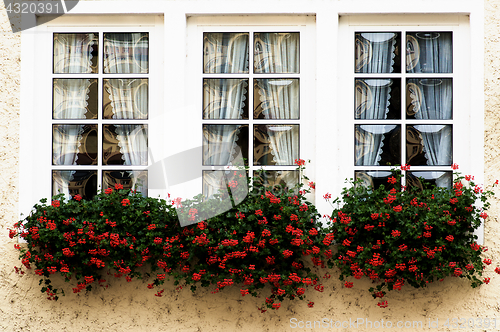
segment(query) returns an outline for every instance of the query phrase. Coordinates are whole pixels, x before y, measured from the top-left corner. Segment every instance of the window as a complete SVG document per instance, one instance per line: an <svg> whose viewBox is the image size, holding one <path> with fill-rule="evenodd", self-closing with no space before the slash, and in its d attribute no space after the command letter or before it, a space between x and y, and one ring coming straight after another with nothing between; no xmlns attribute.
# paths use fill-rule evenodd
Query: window
<svg viewBox="0 0 500 332"><path fill-rule="evenodd" d="M64 193L67 198L77 194L90 199L101 189L105 189L119 183L125 188L134 188L146 195L151 195L149 188L150 177L149 172L151 150L161 150L161 125L155 123L161 113L161 96L152 92L162 90L161 70L162 46L161 41L161 16L145 16L98 17L92 16L63 16L38 26L31 32L23 32L31 42L31 52L37 52L36 61L31 68L29 63L22 66L32 70L30 80L32 87L27 84L22 86L32 94L22 100L30 115L24 117L23 127L24 133L23 164L32 168L24 168L23 179L28 182L37 184L31 191L26 200L30 206L40 198Z"/></svg>
<svg viewBox="0 0 500 332"><path fill-rule="evenodd" d="M226 18L217 21L218 25L212 26L209 18L197 17L189 19L189 44L188 55L192 60L187 66L196 69L186 76L192 78L188 93L196 103L190 127L200 133L197 144L202 144L202 155L199 162L201 172L199 176L202 181L193 185L192 195L202 192L207 198L221 189L225 189L228 181L224 175L223 166L240 166L244 163L236 160L239 155L249 168L249 176L256 175L255 171L263 169L258 180L269 186L283 185L291 189L297 182L300 176L296 171L295 159L306 159L312 153L305 147L311 144L313 136L308 136L305 130L312 130L315 109L311 100L311 74L312 62L308 49L314 44L306 25L313 23L308 17L276 18L266 17L260 26L255 25L256 20L250 17ZM195 92L193 86L199 87Z"/></svg>
<svg viewBox="0 0 500 332"><path fill-rule="evenodd" d="M61 192L69 196L79 194L85 198L90 198L96 194L98 186L104 189L120 184L127 189L136 189L147 196L148 136L149 100L149 32L118 32L113 28L105 28L98 32L66 33L53 32L53 54L52 143L52 196Z"/></svg>
<svg viewBox="0 0 500 332"><path fill-rule="evenodd" d="M242 32L234 33L204 32L203 98L203 166L219 166L232 164L234 151L237 146L252 171L258 167L275 166L294 166L294 160L299 159L300 123L300 32ZM281 184L291 187L298 181L297 171L270 169L261 175L261 180L270 185ZM208 196L226 186L225 182L219 185L220 171L203 170L204 194Z"/></svg>
<svg viewBox="0 0 500 332"><path fill-rule="evenodd" d="M349 55L350 73L344 72L352 90L345 96L352 96L351 103L343 103L344 107L349 107L350 135L346 129L345 134L353 137L353 144L350 144L354 177L369 185L385 184L396 165L411 165L411 170L404 172L406 185L422 186L421 180L445 187L450 187L452 182L452 164L463 162L464 151L456 148L461 140L460 133L466 126L469 111L463 103L467 101L467 93L461 94L456 91L466 91L463 78L466 42L460 36L463 31L456 22L449 25L409 25L384 23L379 26L360 24L361 20L356 20L355 24L345 28L345 41L352 47Z"/></svg>

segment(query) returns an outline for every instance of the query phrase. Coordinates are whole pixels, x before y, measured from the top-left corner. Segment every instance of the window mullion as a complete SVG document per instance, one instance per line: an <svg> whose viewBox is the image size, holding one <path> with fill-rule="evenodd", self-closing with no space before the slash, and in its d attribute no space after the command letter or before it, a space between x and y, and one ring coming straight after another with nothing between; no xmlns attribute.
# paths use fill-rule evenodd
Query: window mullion
<svg viewBox="0 0 500 332"><path fill-rule="evenodd" d="M103 94L104 84L103 80L104 62L104 37L103 39L104 32L99 30L98 56L99 61L98 66L98 130L98 162L97 187L103 189L103 182L102 175L104 167L103 166L103 138L104 132L103 121Z"/></svg>

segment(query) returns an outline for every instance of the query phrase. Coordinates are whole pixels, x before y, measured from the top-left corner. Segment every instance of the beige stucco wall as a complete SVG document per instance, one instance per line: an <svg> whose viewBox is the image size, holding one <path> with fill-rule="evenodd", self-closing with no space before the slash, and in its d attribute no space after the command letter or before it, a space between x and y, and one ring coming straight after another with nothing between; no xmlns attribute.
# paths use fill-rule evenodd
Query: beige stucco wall
<svg viewBox="0 0 500 332"><path fill-rule="evenodd" d="M336 321L347 321L361 318L372 321L421 321L425 328L401 330L438 330L428 328L428 321L439 320L441 326L446 318L495 318L500 331L500 276L495 274L491 265L485 273L492 279L490 284L473 290L465 281L452 278L423 290L406 289L389 293L390 306L386 309L379 309L367 291L368 281L358 282L353 289L343 289L334 271L333 278L324 282L325 293L312 292L308 298L316 304L312 310L303 302L285 302L278 311L261 314L257 309L262 300L248 297L242 298L237 288L214 295L204 290L193 296L189 290L175 291L173 287L165 287L164 297L158 298L140 282L113 281L109 289L93 291L89 294L68 294L57 302L47 301L39 289L38 280L32 273L21 277L14 272L14 266L20 264L13 246L15 242L8 237L7 228L17 221L19 138L20 58L20 37L9 32L9 24L4 10L0 8L0 116L0 327L1 331L231 331L239 330L254 331L290 331L290 319L312 321L327 318ZM490 182L500 177L500 97L500 40L499 36L500 0L485 0L485 161L486 179ZM496 199L485 226L485 245L489 246L487 257L500 258L500 223L500 202ZM339 329L339 331L367 331L371 329L359 328ZM448 330L440 327L439 332Z"/></svg>

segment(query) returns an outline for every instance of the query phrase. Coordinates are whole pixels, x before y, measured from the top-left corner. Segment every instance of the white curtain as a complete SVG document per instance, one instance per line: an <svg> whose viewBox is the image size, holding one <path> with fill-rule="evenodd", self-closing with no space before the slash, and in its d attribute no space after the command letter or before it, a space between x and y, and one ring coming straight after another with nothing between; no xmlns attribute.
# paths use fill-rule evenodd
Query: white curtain
<svg viewBox="0 0 500 332"><path fill-rule="evenodd" d="M355 73L390 73L394 72L394 62L396 42L396 33L374 32L372 33L364 33L356 34L355 41Z"/></svg>
<svg viewBox="0 0 500 332"><path fill-rule="evenodd" d="M449 32L418 32L414 33L408 33L406 42L407 72L412 73L452 73L453 54L452 41L452 34Z"/></svg>
<svg viewBox="0 0 500 332"><path fill-rule="evenodd" d="M378 165L381 159L382 149L384 145L384 139L385 135L390 133L398 126L394 125L355 125L355 166L371 166Z"/></svg>
<svg viewBox="0 0 500 332"><path fill-rule="evenodd" d="M130 125L115 125L115 131L117 135L118 143L124 164L125 165L147 166L148 161L147 156L148 151L147 138L148 138L146 125L140 125L132 124Z"/></svg>
<svg viewBox="0 0 500 332"><path fill-rule="evenodd" d="M394 63L396 40L396 33L375 32L373 33L364 33L356 34L355 41L355 73L390 73L394 72ZM355 119L374 119L376 120L386 119L389 111L392 80L388 79L358 79L355 84L356 100ZM356 165L361 166L365 166L378 165L381 158L382 150L384 143L384 134L393 129L394 125L389 128L384 128L387 126L373 125L365 125L361 126L356 126Z"/></svg>
<svg viewBox="0 0 500 332"><path fill-rule="evenodd" d="M355 96L356 102L355 119L386 119L389 111L391 92L392 79L357 79L355 83Z"/></svg>
<svg viewBox="0 0 500 332"><path fill-rule="evenodd" d="M204 73L243 73L248 72L248 34L240 33L206 33L204 37ZM203 119L225 120L234 119L241 119L248 116L244 114L248 89L248 79L205 79L203 86ZM231 165L234 158L241 126L229 124L215 124L213 125L205 125L203 129L204 139L203 149L204 155L204 165L211 165L220 166ZM226 187L225 178L221 172L204 172L203 191L208 198L220 189Z"/></svg>
<svg viewBox="0 0 500 332"><path fill-rule="evenodd" d="M148 119L148 79L104 79L104 86L105 92L109 98L112 114L105 114L105 118L120 119Z"/></svg>
<svg viewBox="0 0 500 332"><path fill-rule="evenodd" d="M452 79L409 79L407 87L410 97L413 112L416 119L429 120L440 120L452 118ZM452 162L452 127L449 125L419 125L414 127L421 132L423 147L428 166L450 165ZM440 186L444 184L438 180L436 185Z"/></svg>
<svg viewBox="0 0 500 332"><path fill-rule="evenodd" d="M54 34L54 73L61 73L65 74L74 73L90 73L94 71L92 67L92 55L94 42L95 38L94 34ZM86 79L60 79L54 81L54 89L53 110L62 110L60 113L55 111L59 119L85 119L88 94L88 90L90 85L90 80ZM53 165L77 165L78 153L84 129L84 125L53 125ZM69 183L73 178L75 171L61 172L64 177L62 181L53 181L53 193L63 192L69 198Z"/></svg>
<svg viewBox="0 0 500 332"><path fill-rule="evenodd" d="M407 34L407 71L411 73L451 73L453 61L452 33L448 32L417 32ZM407 88L410 97L411 109L416 119L429 120L435 120L452 119L452 79L408 79ZM419 125L414 127L421 133L426 160L428 166L448 165L452 164L452 127L448 125ZM437 186L445 186L449 183L446 177L441 177L436 180Z"/></svg>
<svg viewBox="0 0 500 332"><path fill-rule="evenodd" d="M149 73L149 58L148 54L149 42L148 33L106 33L104 37L104 73L126 74L135 73ZM136 79L123 78L105 80L105 87L110 99L113 119L148 119L148 85L146 79ZM133 124L127 125L122 124L114 126L124 165L147 166L148 140L147 128L145 125ZM129 172L135 188L137 178L133 172Z"/></svg>
<svg viewBox="0 0 500 332"><path fill-rule="evenodd" d="M62 34L54 34L54 48L53 53L54 73L58 74L79 73L95 73L96 69L92 67L93 49L97 36L91 33L89 34L78 34L64 33Z"/></svg>
<svg viewBox="0 0 500 332"><path fill-rule="evenodd" d="M149 57L148 53L149 45L148 33L105 33L104 38L104 73L148 73L149 67Z"/></svg>
<svg viewBox="0 0 500 332"><path fill-rule="evenodd" d="M254 65L256 73L300 73L300 40L299 33L255 33L255 56ZM299 119L299 101L300 91L298 79L257 79L256 84L262 109L263 116L267 119ZM267 125L267 132L274 161L278 165L293 165L295 159L299 158L299 130L298 125Z"/></svg>
<svg viewBox="0 0 500 332"><path fill-rule="evenodd" d="M300 40L299 33L255 33L255 42L254 69L255 73L299 73L300 66Z"/></svg>
<svg viewBox="0 0 500 332"><path fill-rule="evenodd" d="M204 38L204 73L211 73L215 74L226 73L248 73L248 33L205 33Z"/></svg>
<svg viewBox="0 0 500 332"><path fill-rule="evenodd" d="M53 94L53 119L85 119L87 111L89 94L91 83L91 79L54 79Z"/></svg>

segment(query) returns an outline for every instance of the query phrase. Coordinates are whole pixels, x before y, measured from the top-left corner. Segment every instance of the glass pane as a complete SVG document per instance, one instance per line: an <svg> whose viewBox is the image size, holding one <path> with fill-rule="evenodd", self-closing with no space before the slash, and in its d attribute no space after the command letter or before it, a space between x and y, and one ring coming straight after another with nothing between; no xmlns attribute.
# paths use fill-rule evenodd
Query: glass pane
<svg viewBox="0 0 500 332"><path fill-rule="evenodd" d="M148 162L148 138L147 125L137 125L103 125L103 165L134 165L147 166Z"/></svg>
<svg viewBox="0 0 500 332"><path fill-rule="evenodd" d="M103 58L104 66L104 73L148 73L149 61L149 33L104 33L104 54Z"/></svg>
<svg viewBox="0 0 500 332"><path fill-rule="evenodd" d="M423 171L415 172L407 172L407 185L416 187L423 190L423 184L435 185L438 187L451 188L452 184L452 172L447 172L429 171L427 172Z"/></svg>
<svg viewBox="0 0 500 332"><path fill-rule="evenodd" d="M62 73L97 73L98 69L97 65L98 61L98 33L54 33L53 38L53 71L55 74Z"/></svg>
<svg viewBox="0 0 500 332"><path fill-rule="evenodd" d="M222 198L228 198L228 185L230 188L231 194L233 195L233 199L241 201L248 194L248 188L246 184L248 173L243 170L228 170L226 171L203 171L203 194L206 198L210 198L217 193ZM227 202L221 201L221 204L227 204L231 209L232 205L229 199ZM221 206L216 207L221 209ZM236 189L241 189L240 191Z"/></svg>
<svg viewBox="0 0 500 332"><path fill-rule="evenodd" d="M148 79L104 79L103 104L103 115L104 119L148 119Z"/></svg>
<svg viewBox="0 0 500 332"><path fill-rule="evenodd" d="M452 32L408 32L406 39L406 69L408 73L452 73L453 63L453 57Z"/></svg>
<svg viewBox="0 0 500 332"><path fill-rule="evenodd" d="M386 188L393 188L394 186L388 182L388 178L392 176L392 172L388 171L355 171L355 180L361 180L362 182L361 186L377 188L382 185Z"/></svg>
<svg viewBox="0 0 500 332"><path fill-rule="evenodd" d="M103 189L114 188L116 184L121 184L124 189L129 189L136 190L144 195L142 196L147 196L148 192L148 171L115 170L110 170L108 171L103 171L102 173Z"/></svg>
<svg viewBox="0 0 500 332"><path fill-rule="evenodd" d="M248 49L249 37L248 33L204 33L204 44L203 73L248 73Z"/></svg>
<svg viewBox="0 0 500 332"><path fill-rule="evenodd" d="M415 125L413 126L408 126L406 132L407 155L406 164L418 166L420 165L447 166L452 164L452 125Z"/></svg>
<svg viewBox="0 0 500 332"><path fill-rule="evenodd" d="M355 119L401 119L401 111L400 107L401 103L400 86L400 79L356 79L355 84L355 101L356 105L355 114Z"/></svg>
<svg viewBox="0 0 500 332"><path fill-rule="evenodd" d="M97 79L53 79L53 119L96 119L98 110L98 98Z"/></svg>
<svg viewBox="0 0 500 332"><path fill-rule="evenodd" d="M53 125L53 157L52 161L53 165L97 165L97 148L98 146L97 125L79 125Z"/></svg>
<svg viewBox="0 0 500 332"><path fill-rule="evenodd" d="M248 79L204 79L203 90L203 119L248 119Z"/></svg>
<svg viewBox="0 0 500 332"><path fill-rule="evenodd" d="M407 79L406 93L407 107L406 105L407 118L412 119L452 119L452 112L453 100L452 93L453 91L451 78L424 78L420 79Z"/></svg>
<svg viewBox="0 0 500 332"><path fill-rule="evenodd" d="M77 170L60 171L52 170L52 196L56 195L60 193L64 193L66 197L73 197L78 194L85 199L91 199L97 194L97 171Z"/></svg>
<svg viewBox="0 0 500 332"><path fill-rule="evenodd" d="M265 119L299 119L299 79L255 79L254 88L254 118Z"/></svg>
<svg viewBox="0 0 500 332"><path fill-rule="evenodd" d="M360 32L355 34L355 73L401 73L401 68L400 50L401 46L400 37L400 32Z"/></svg>
<svg viewBox="0 0 500 332"><path fill-rule="evenodd" d="M401 164L401 158L400 129L400 125L355 125L355 166L384 166L397 165Z"/></svg>
<svg viewBox="0 0 500 332"><path fill-rule="evenodd" d="M286 32L280 33L254 33L254 73L300 73L300 34L297 32L294 33Z"/></svg>
<svg viewBox="0 0 500 332"><path fill-rule="evenodd" d="M243 158L248 159L248 125L203 125L203 165L225 166L234 164L233 160L237 157L240 151Z"/></svg>
<svg viewBox="0 0 500 332"><path fill-rule="evenodd" d="M292 189L298 184L299 180L299 171L265 170L259 170L254 173L254 181L258 184L262 184L270 191L276 196L285 193L290 189Z"/></svg>
<svg viewBox="0 0 500 332"><path fill-rule="evenodd" d="M254 165L288 165L293 166L295 159L299 159L299 125L254 125Z"/></svg>

